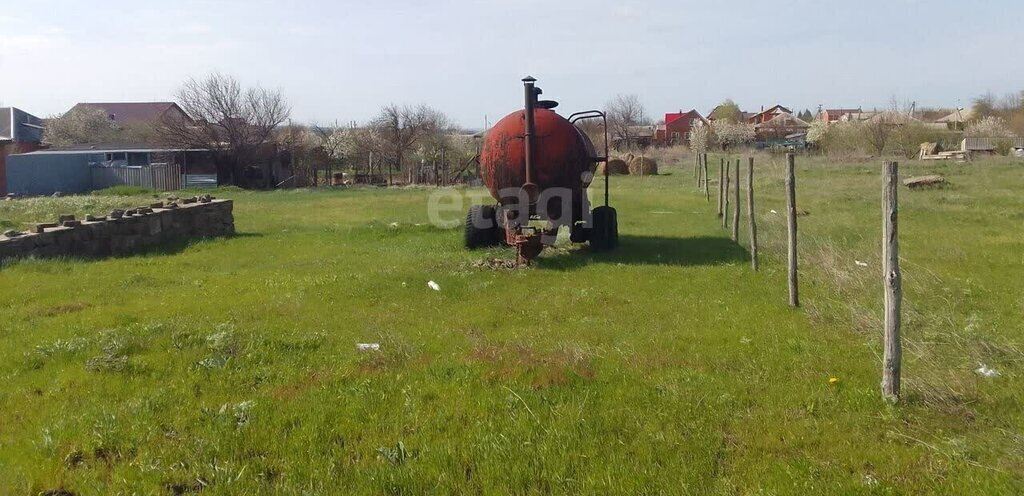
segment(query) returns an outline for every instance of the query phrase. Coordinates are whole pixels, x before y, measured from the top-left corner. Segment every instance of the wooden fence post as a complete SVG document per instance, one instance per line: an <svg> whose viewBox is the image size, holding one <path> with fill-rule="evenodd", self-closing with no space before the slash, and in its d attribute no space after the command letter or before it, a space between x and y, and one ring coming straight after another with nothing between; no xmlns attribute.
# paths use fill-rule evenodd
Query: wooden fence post
<svg viewBox="0 0 1024 496"><path fill-rule="evenodd" d="M700 190L702 180L700 164L701 160L699 152L697 153L695 159L694 176L696 180L696 187Z"/></svg>
<svg viewBox="0 0 1024 496"><path fill-rule="evenodd" d="M702 166L704 177L704 190L706 202L710 203L710 197L709 186L708 173L707 154L703 152L702 157Z"/></svg>
<svg viewBox="0 0 1024 496"><path fill-rule="evenodd" d="M750 231L751 259L752 269L757 272L759 268L758 252L757 231L754 203L754 158L749 156L748 163L747 203L748 205L748 215Z"/></svg>
<svg viewBox="0 0 1024 496"><path fill-rule="evenodd" d="M735 242L739 242L740 221L741 215L741 208L740 201L741 195L740 166L740 159L736 159L734 171L735 180L734 199L733 221L732 232L732 240Z"/></svg>
<svg viewBox="0 0 1024 496"><path fill-rule="evenodd" d="M797 263L797 224L796 211L795 158L794 153L788 153L785 158L787 159L785 185L787 197L788 241L788 271L789 305L794 308L799 307L799 301Z"/></svg>
<svg viewBox="0 0 1024 496"><path fill-rule="evenodd" d="M720 162L719 186L718 207L718 217L723 217L724 213L724 191L723 191L725 179L724 164L724 158L722 158Z"/></svg>
<svg viewBox="0 0 1024 496"><path fill-rule="evenodd" d="M729 198L731 183L729 162L726 162L724 166L725 172L724 181L722 190L724 199L723 213L722 218L722 226L727 229L729 227L730 205L730 198Z"/></svg>
<svg viewBox="0 0 1024 496"><path fill-rule="evenodd" d="M900 399L901 377L901 362L902 356L900 332L901 328L902 284L899 262L898 225L898 162L885 161L883 165L883 199L882 203L883 219L883 235L882 252L884 292L884 341L882 391L883 397L887 400L894 402Z"/></svg>

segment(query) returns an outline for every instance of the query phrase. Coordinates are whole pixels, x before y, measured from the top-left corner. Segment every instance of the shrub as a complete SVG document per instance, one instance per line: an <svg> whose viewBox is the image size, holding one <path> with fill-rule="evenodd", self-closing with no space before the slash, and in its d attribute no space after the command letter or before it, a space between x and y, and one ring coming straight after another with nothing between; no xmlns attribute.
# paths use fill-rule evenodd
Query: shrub
<svg viewBox="0 0 1024 496"><path fill-rule="evenodd" d="M953 148L960 140L960 133L941 129L930 128L922 123L910 123L894 129L886 150L889 154L911 158L915 157L919 152L921 143L940 143L943 149Z"/></svg>
<svg viewBox="0 0 1024 496"><path fill-rule="evenodd" d="M994 152L1000 155L1006 156L1010 155L1014 148L1014 140L1009 137L999 137L994 140Z"/></svg>
<svg viewBox="0 0 1024 496"><path fill-rule="evenodd" d="M824 153L830 156L845 156L858 155L862 154L865 147L862 128L860 123L852 122L842 122L829 125L819 136L817 144Z"/></svg>
<svg viewBox="0 0 1024 496"><path fill-rule="evenodd" d="M1014 133L1007 127L1005 122L1002 118L989 116L968 125L965 131L965 136L971 137L990 138L1012 138Z"/></svg>

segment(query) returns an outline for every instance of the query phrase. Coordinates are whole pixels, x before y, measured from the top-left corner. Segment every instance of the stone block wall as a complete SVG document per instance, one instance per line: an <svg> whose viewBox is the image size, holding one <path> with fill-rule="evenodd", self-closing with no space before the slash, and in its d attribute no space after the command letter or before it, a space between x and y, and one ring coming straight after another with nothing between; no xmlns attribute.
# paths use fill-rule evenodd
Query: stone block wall
<svg viewBox="0 0 1024 496"><path fill-rule="evenodd" d="M203 197L157 204L123 211L117 210L104 217L87 216L82 222L70 216L61 216L57 223L38 224L28 233L9 231L0 236L0 260L28 257L44 258L64 256L90 258L132 254L154 246L191 238L224 236L234 234L233 204L231 200Z"/></svg>

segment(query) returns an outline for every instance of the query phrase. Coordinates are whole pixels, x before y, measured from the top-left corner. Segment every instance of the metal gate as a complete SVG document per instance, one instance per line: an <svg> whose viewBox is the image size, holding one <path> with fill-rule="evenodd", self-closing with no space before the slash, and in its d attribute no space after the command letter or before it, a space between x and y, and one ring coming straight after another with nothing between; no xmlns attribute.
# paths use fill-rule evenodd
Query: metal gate
<svg viewBox="0 0 1024 496"><path fill-rule="evenodd" d="M91 171L92 175L92 189L101 189L118 185L125 185L138 186L163 191L170 191L182 189L182 181L181 166L177 164L158 164L146 166L93 166Z"/></svg>

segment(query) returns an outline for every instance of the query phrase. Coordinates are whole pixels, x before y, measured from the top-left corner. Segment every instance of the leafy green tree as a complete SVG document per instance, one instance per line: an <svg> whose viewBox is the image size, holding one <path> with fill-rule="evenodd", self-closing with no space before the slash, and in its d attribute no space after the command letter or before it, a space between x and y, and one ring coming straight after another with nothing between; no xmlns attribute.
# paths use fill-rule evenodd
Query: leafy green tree
<svg viewBox="0 0 1024 496"><path fill-rule="evenodd" d="M711 115L713 120L731 123L737 123L742 121L742 112L737 104L732 99L726 99L714 109Z"/></svg>

